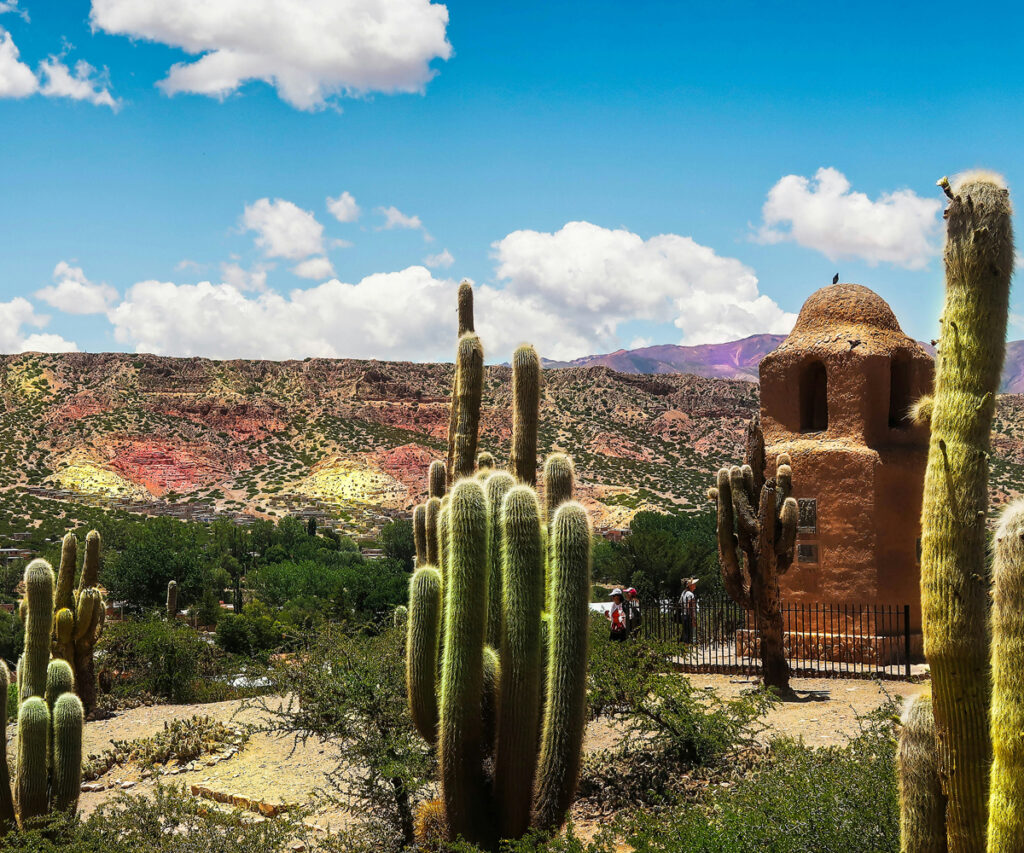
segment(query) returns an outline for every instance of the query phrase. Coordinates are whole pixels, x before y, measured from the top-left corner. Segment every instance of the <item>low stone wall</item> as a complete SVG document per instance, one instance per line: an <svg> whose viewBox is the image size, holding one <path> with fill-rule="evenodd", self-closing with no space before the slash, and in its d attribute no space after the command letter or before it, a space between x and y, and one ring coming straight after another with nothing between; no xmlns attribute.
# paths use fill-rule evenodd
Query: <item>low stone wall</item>
<svg viewBox="0 0 1024 853"><path fill-rule="evenodd" d="M905 637L901 635L886 635L854 633L784 632L784 644L789 660L811 660L889 666L905 663ZM758 658L760 644L755 632L750 629L740 629L736 635L736 655L742 658ZM911 634L911 660L921 657L922 643L921 633Z"/></svg>

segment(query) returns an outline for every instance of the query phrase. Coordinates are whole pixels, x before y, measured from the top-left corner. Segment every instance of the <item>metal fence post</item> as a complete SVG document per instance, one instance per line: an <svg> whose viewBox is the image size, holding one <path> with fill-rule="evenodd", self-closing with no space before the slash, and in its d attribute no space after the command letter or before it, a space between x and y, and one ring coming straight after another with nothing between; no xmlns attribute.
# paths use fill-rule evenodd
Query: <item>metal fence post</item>
<svg viewBox="0 0 1024 853"><path fill-rule="evenodd" d="M910 604L904 604L904 629L905 651L905 676L908 681L911 676L911 646L910 623Z"/></svg>

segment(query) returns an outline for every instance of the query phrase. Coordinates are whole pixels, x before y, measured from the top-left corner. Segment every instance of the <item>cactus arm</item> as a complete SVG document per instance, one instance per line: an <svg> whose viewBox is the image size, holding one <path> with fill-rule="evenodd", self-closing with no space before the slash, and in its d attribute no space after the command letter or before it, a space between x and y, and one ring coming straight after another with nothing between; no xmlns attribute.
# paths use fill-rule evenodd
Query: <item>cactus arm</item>
<svg viewBox="0 0 1024 853"><path fill-rule="evenodd" d="M438 548L439 540L439 516L441 508L441 498L431 497L426 504L424 517L426 538L425 542L426 548L426 556L425 565L440 567Z"/></svg>
<svg viewBox="0 0 1024 853"><path fill-rule="evenodd" d="M427 565L426 538L426 508L425 504L419 504L414 508L413 515L413 531L415 550L415 567L418 568Z"/></svg>
<svg viewBox="0 0 1024 853"><path fill-rule="evenodd" d="M899 782L901 853L946 853L947 847L945 824L946 801L941 789L937 762L934 719L930 693L917 696L908 707L899 736L898 757L898 774Z"/></svg>
<svg viewBox="0 0 1024 853"><path fill-rule="evenodd" d="M1017 500L1004 511L995 538L993 570L992 643L992 699L990 720L993 755L990 777L988 832L988 853L1004 853L1024 849L1024 702L1024 677L1020 665L1024 657L1024 501Z"/></svg>
<svg viewBox="0 0 1024 853"><path fill-rule="evenodd" d="M724 585L729 596L744 608L749 610L750 604L749 593L742 569L737 537L734 531L734 515L730 475L730 470L721 468L717 478L717 488L709 490L709 497L717 503L717 540L720 564Z"/></svg>
<svg viewBox="0 0 1024 853"><path fill-rule="evenodd" d="M748 492L748 485L743 468L734 465L729 472L730 488L738 538L740 546L745 552L750 552L754 547L760 532L760 525L752 504L751 497Z"/></svg>
<svg viewBox="0 0 1024 853"><path fill-rule="evenodd" d="M573 496L575 477L574 465L570 457L561 453L553 453L545 460L543 472L544 484L545 518L549 527L552 522L558 508L564 503L572 500Z"/></svg>
<svg viewBox="0 0 1024 853"><path fill-rule="evenodd" d="M437 568L425 567L417 570L411 578L407 629L406 677L408 699L413 722L423 738L432 745L436 743L438 708L436 676L439 645L441 609L441 576Z"/></svg>
<svg viewBox="0 0 1024 853"><path fill-rule="evenodd" d="M79 593L85 589L97 586L100 563L100 554L101 538L97 530L91 530L86 538L86 549L85 558L78 588Z"/></svg>
<svg viewBox="0 0 1024 853"><path fill-rule="evenodd" d="M923 495L921 581L924 648L931 670L933 706L944 791L948 797L947 838L952 853L979 852L985 848L991 744L989 728L990 682L980 675L989 669L987 539L984 518L988 503L987 460L993 416L1005 349L1010 279L1013 267L1012 213L1007 190L987 177L967 176L953 189L946 213L947 233L944 251L946 290L936 364L930 443Z"/></svg>
<svg viewBox="0 0 1024 853"><path fill-rule="evenodd" d="M485 645L483 652L483 672L481 714L482 733L481 738L484 755L489 757L493 756L495 748L499 698L498 693L500 688L501 670L501 663L499 653L491 645Z"/></svg>
<svg viewBox="0 0 1024 853"><path fill-rule="evenodd" d="M79 596L73 639L76 643L86 638L93 624L94 615L93 611L96 604L96 600L89 590L85 590Z"/></svg>
<svg viewBox="0 0 1024 853"><path fill-rule="evenodd" d="M41 697L45 694L47 668L49 661L53 624L54 574L48 562L37 558L29 564L25 572L25 580L27 609L25 627L25 648L23 662L24 674L20 680L23 700L31 696Z"/></svg>
<svg viewBox="0 0 1024 853"><path fill-rule="evenodd" d="M501 653L502 667L495 767L495 789L501 838L519 838L529 829L539 730L542 658L541 621L544 592L544 564L540 512L536 496L528 486L517 486L506 495L501 512L501 523L504 528L502 563L503 572Z"/></svg>
<svg viewBox="0 0 1024 853"><path fill-rule="evenodd" d="M539 355L532 345L522 345L515 350L512 360L512 388L513 418L510 469L519 482L532 486L536 485L537 459L537 444L541 367Z"/></svg>
<svg viewBox="0 0 1024 853"><path fill-rule="evenodd" d="M458 336L460 337L468 332L474 332L474 297L471 283L467 280L463 280L458 287L457 298Z"/></svg>
<svg viewBox="0 0 1024 853"><path fill-rule="evenodd" d="M554 518L551 551L552 561L552 614L545 707L538 764L533 824L544 830L560 827L574 796L579 777L586 712L586 668L589 631L589 603L591 583L590 549L591 535L589 521L585 510L579 503L569 502L559 508Z"/></svg>
<svg viewBox="0 0 1024 853"><path fill-rule="evenodd" d="M795 546L799 516L799 508L796 499L787 496L783 501L777 522L778 528L774 547L776 558L776 571L780 574L784 574L791 566L794 558Z"/></svg>
<svg viewBox="0 0 1024 853"><path fill-rule="evenodd" d="M15 814L13 797L7 757L7 702L8 688L10 681L9 672L5 663L0 659L0 695L4 700L0 705L0 762L0 839L15 826Z"/></svg>
<svg viewBox="0 0 1024 853"><path fill-rule="evenodd" d="M447 475L444 461L439 460L433 460L429 466L428 483L428 497L436 497L440 499L445 495L446 491Z"/></svg>
<svg viewBox="0 0 1024 853"><path fill-rule="evenodd" d="M46 813L48 802L48 782L47 761L50 715L42 695L33 695L24 700L19 707L18 722L16 772L16 802L20 824L24 829Z"/></svg>
<svg viewBox="0 0 1024 853"><path fill-rule="evenodd" d="M489 568L487 557L487 507L483 487L476 480L461 480L452 489L448 506L449 549L447 574L444 580L444 636L438 745L442 793L452 840L462 836L471 841L479 841L485 833L485 815L481 709L483 694L483 653L486 630L487 585Z"/></svg>
<svg viewBox="0 0 1024 853"><path fill-rule="evenodd" d="M45 700L49 708L53 708L55 701L64 693L74 691L74 674L71 666L67 661L60 659L50 660L47 670L47 677L45 693Z"/></svg>
<svg viewBox="0 0 1024 853"><path fill-rule="evenodd" d="M451 453L452 459L448 474L454 482L474 474L478 438L484 374L484 351L479 337L474 333L468 333L460 337L457 354L457 408L458 415Z"/></svg>
<svg viewBox="0 0 1024 853"><path fill-rule="evenodd" d="M57 579L55 598L55 609L65 608L72 609L74 605L74 583L77 566L78 541L73 533L67 533L63 539L62 544L61 557Z"/></svg>
<svg viewBox="0 0 1024 853"><path fill-rule="evenodd" d="M511 475L505 472L497 472L488 478L485 485L485 492L487 497L489 518L488 529L488 555L490 566L488 585L487 643L495 648L500 648L501 643L503 578L502 573L502 557L504 528L501 522L502 503L509 490L515 485L515 481Z"/></svg>
<svg viewBox="0 0 1024 853"><path fill-rule="evenodd" d="M75 624L73 612L67 608L60 608L55 615L55 639L53 651L54 655L70 662L73 660L74 652L73 635Z"/></svg>
<svg viewBox="0 0 1024 853"><path fill-rule="evenodd" d="M64 692L52 707L52 733L53 749L51 791L51 807L57 811L63 811L73 814L77 811L82 775L82 749L84 714L83 704L73 692Z"/></svg>

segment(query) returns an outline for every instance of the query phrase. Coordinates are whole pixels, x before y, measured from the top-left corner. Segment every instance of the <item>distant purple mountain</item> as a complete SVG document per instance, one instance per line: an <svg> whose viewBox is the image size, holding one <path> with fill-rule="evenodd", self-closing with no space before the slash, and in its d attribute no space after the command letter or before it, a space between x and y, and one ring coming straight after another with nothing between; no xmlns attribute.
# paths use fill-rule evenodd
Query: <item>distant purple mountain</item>
<svg viewBox="0 0 1024 853"><path fill-rule="evenodd" d="M785 339L785 335L757 334L737 341L693 346L659 345L630 350L621 349L607 354L586 356L567 362L544 360L545 367L581 367L604 366L622 373L639 374L688 373L704 377L759 381L758 367L762 358L776 348ZM1008 341L1000 391L1004 393L1024 393L1024 340ZM934 348L927 343L921 342L927 351L934 356Z"/></svg>

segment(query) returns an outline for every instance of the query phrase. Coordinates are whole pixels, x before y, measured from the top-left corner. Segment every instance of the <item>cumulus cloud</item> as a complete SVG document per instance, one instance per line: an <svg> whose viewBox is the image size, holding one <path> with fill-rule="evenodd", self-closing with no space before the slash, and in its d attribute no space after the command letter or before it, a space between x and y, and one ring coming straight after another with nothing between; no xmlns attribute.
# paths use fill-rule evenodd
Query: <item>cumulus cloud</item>
<svg viewBox="0 0 1024 853"><path fill-rule="evenodd" d="M0 98L23 98L37 93L45 97L58 97L88 102L100 106L107 106L117 112L122 103L113 97L109 89L106 72L99 72L85 60L78 61L72 71L59 56L53 56L39 64L38 74L20 59L20 53L10 34L0 27ZM0 12L21 11L16 4L5 4L0 1Z"/></svg>
<svg viewBox="0 0 1024 853"><path fill-rule="evenodd" d="M418 230L423 228L423 223L418 215L407 215L394 206L378 207L375 211L385 217L384 225L379 226L379 230L405 229Z"/></svg>
<svg viewBox="0 0 1024 853"><path fill-rule="evenodd" d="M54 285L43 288L36 293L36 297L50 305L68 314L83 315L104 313L116 301L118 294L116 289L105 283L93 283L86 277L82 268L72 266L62 260L56 266L53 272Z"/></svg>
<svg viewBox="0 0 1024 853"><path fill-rule="evenodd" d="M342 194L335 198L327 197L326 202L328 210L339 222L346 223L357 221L361 211L354 197L347 191L343 191Z"/></svg>
<svg viewBox="0 0 1024 853"><path fill-rule="evenodd" d="M819 251L831 260L847 257L859 258L871 265L886 263L909 269L922 269L936 254L942 204L938 199L923 198L908 189L885 193L873 200L863 193L851 191L850 181L835 168L819 168L813 179L787 174L770 189L762 211L763 222L754 237L760 242L773 243L788 241Z"/></svg>
<svg viewBox="0 0 1024 853"><path fill-rule="evenodd" d="M246 229L257 232L256 242L268 257L279 257L297 261L324 253L323 226L318 222L313 214L284 199L263 198L245 207L242 222Z"/></svg>
<svg viewBox="0 0 1024 853"><path fill-rule="evenodd" d="M352 285L334 279L307 289L296 289L285 295L272 291L253 296L244 294L231 284L203 282L193 285L154 281L139 282L129 289L123 302L108 313L118 341L140 352L232 358L372 357L422 360L447 356L455 333L454 282L435 279L425 267L413 266L398 272L373 274Z"/></svg>
<svg viewBox="0 0 1024 853"><path fill-rule="evenodd" d="M446 269L451 267L454 263L454 257L446 247L440 253L429 255L424 259L424 263L431 268L437 268Z"/></svg>
<svg viewBox="0 0 1024 853"><path fill-rule="evenodd" d="M334 269L332 264L326 256L311 257L292 268L292 272L296 275L304 278L322 280L334 275Z"/></svg>
<svg viewBox="0 0 1024 853"><path fill-rule="evenodd" d="M116 112L121 107L121 102L113 97L108 86L106 74L99 72L83 59L77 62L73 71L56 56L40 64L40 75L41 85L39 90L42 95L50 97L61 97L87 102L97 106L107 106Z"/></svg>
<svg viewBox="0 0 1024 853"><path fill-rule="evenodd" d="M140 2L136 0L93 0L91 14L92 27L111 33L163 43L200 57L196 61L175 63L159 85L168 94L187 92L223 98L253 79L273 85L281 98L296 108L307 110L322 108L332 97L371 93L421 92L436 72L429 64L436 58L447 60L453 51L446 37L448 8L428 0L304 0L288 3L272 0L176 0L170 3Z"/></svg>
<svg viewBox="0 0 1024 853"><path fill-rule="evenodd" d="M8 302L0 302L0 352L9 353L16 353L28 351L53 352L77 351L77 345L58 335L47 333L33 333L25 335L22 326L44 327L48 322L48 317L37 314L30 303L24 297L17 297Z"/></svg>
<svg viewBox="0 0 1024 853"><path fill-rule="evenodd" d="M236 262L221 263L221 272L222 280L241 291L253 291L262 292L267 290L267 274L272 265L255 264L250 269L246 269Z"/></svg>
<svg viewBox="0 0 1024 853"><path fill-rule="evenodd" d="M38 81L34 73L29 66L20 61L20 53L12 38L8 32L0 28L0 98L22 98L34 94L38 89Z"/></svg>
<svg viewBox="0 0 1024 853"><path fill-rule="evenodd" d="M502 289L480 294L513 315L503 325L536 342L548 358L567 359L620 346L619 327L629 321L672 322L681 331L680 344L696 344L729 340L760 332L789 332L796 316L782 310L771 298L759 292L757 275L739 260L727 258L685 236L665 234L646 239L625 229L608 229L586 222L571 222L555 233L517 230L494 244L497 278L506 283ZM500 316L484 309L481 317Z"/></svg>

